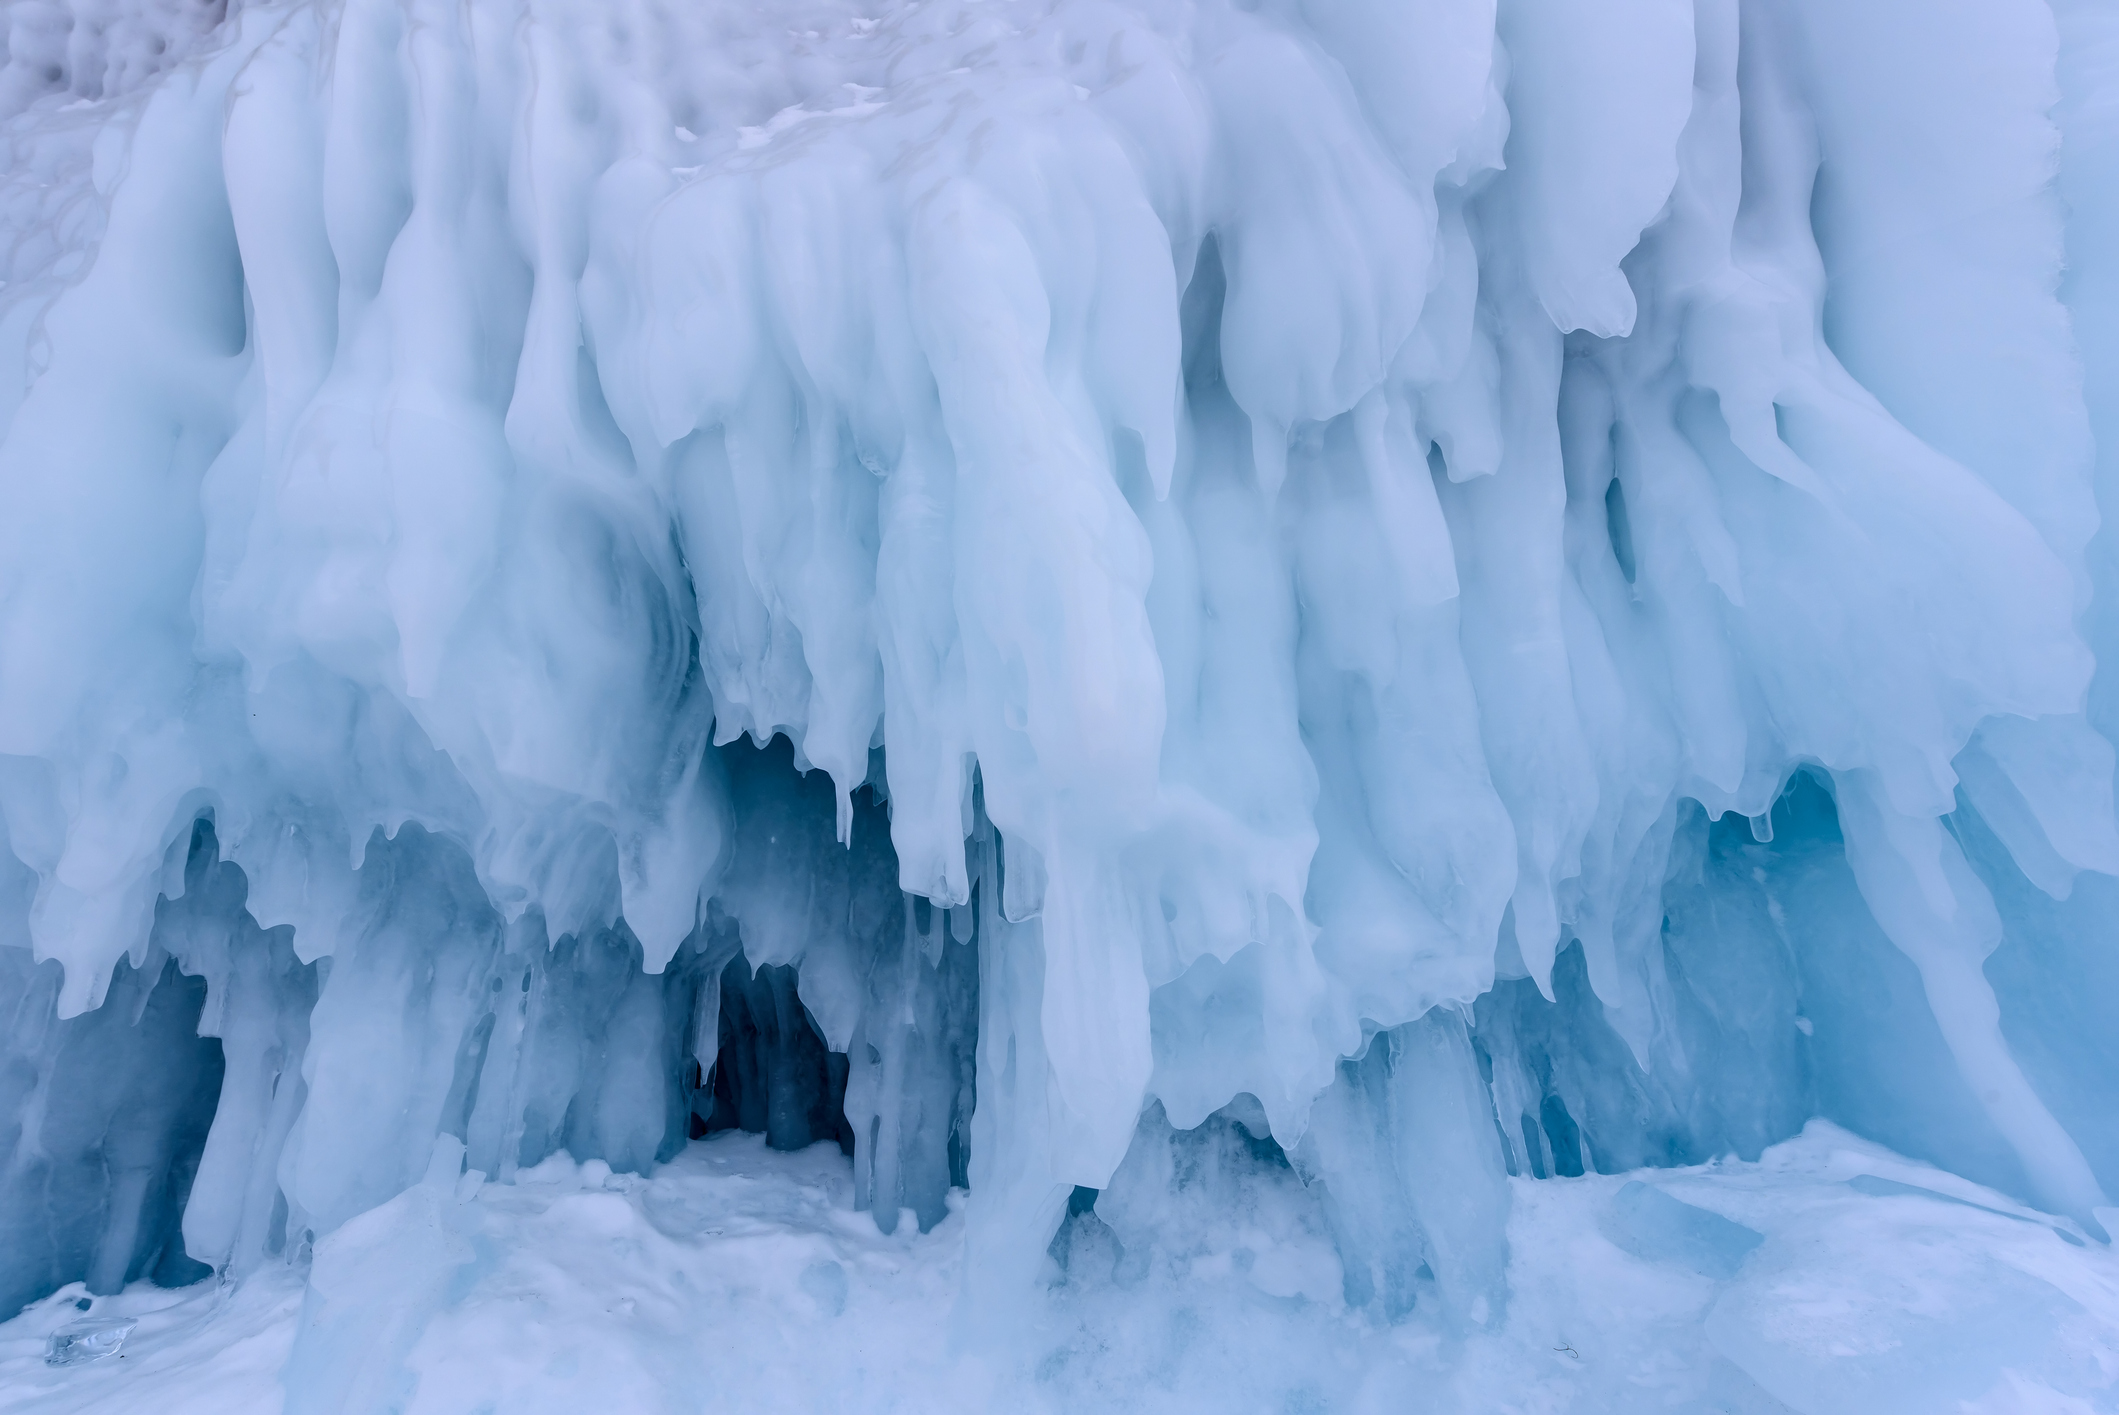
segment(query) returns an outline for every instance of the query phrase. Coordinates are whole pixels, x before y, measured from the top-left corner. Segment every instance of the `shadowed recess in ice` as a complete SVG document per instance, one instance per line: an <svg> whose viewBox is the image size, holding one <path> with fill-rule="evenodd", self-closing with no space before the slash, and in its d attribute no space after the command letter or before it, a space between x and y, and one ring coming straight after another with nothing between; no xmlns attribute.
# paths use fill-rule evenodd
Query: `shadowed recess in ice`
<svg viewBox="0 0 2119 1415"><path fill-rule="evenodd" d="M1487 1327L1507 1310L1508 1180L1754 1156L1819 1115L2099 1232L2119 1171L2114 755L2112 571L2097 494L2119 462L2119 45L2091 5L1819 0L915 0L376 0L228 5L18 0L0 80L0 954L0 1309L68 1281L251 1271L434 1177L437 1154L499 1179L558 1151L639 1171L714 1128L848 1147L861 1208L930 1230L967 1187L966 1317L1004 1314L1093 1190L1184 1180L1156 1135L1233 1124L1321 1194L1351 1303ZM1742 1260L1741 1236L1639 1203L1613 1222L1714 1272Z"/></svg>

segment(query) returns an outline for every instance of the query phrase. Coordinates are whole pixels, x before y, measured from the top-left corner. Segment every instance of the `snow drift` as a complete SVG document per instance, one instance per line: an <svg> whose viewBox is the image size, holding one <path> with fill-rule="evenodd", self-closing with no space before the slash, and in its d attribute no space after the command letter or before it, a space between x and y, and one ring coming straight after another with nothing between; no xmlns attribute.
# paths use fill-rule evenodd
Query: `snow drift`
<svg viewBox="0 0 2119 1415"><path fill-rule="evenodd" d="M1324 1201L1351 1305L1489 1328L1508 1307L1509 1179L1752 1158L1820 1116L2103 1234L2119 1172L2119 832L2113 810L2114 551L2095 527L2119 447L2119 31L2097 6L2024 1L918 0L347 0L331 4L16 0L0 80L0 820L0 1309L85 1278L96 1291L287 1261L452 1164L502 1179L557 1152L639 1171L714 1128L844 1144L877 1224L935 1226L966 1187L965 1324L1003 1320L1072 1207L1210 1116L1276 1151Z"/></svg>

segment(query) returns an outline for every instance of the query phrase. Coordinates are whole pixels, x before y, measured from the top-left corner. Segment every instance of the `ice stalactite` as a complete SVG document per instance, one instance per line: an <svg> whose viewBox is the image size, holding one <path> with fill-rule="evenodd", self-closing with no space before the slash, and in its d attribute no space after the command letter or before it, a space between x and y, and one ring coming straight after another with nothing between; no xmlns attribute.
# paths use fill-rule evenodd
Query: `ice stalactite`
<svg viewBox="0 0 2119 1415"><path fill-rule="evenodd" d="M945 911L908 896L903 905L904 925L895 949L879 947L868 968L866 997L851 1041L844 1113L856 1140L856 1203L871 1210L886 1232L894 1230L904 1210L911 1210L922 1230L930 1228L945 1215L948 1190L969 1186L969 1120L975 1108L975 1055L978 977L975 938L957 936L958 919L971 928L971 906Z"/></svg>
<svg viewBox="0 0 2119 1415"><path fill-rule="evenodd" d="M710 1127L850 1145L861 1206L930 1229L967 1184L966 1316L1003 1322L1091 1191L1137 1258L1155 1177L1266 1145L1325 1197L1351 1300L1397 1316L1429 1292L1470 1327L1505 1320L1507 1179L1755 1154L1819 1114L2094 1226L2119 1177L2104 938L2119 906L2110 680L2115 417L2110 27L2087 5L1740 0L1395 4L1256 0L789 0L774 5L403 0L164 6L25 1L9 8L0 199L0 995L15 1012L0 1100L9 1195L77 1166L79 1211L9 1205L0 1296L199 1261L238 1275L414 1192L444 1205L436 1154L500 1180L558 1150L638 1171Z"/></svg>
<svg viewBox="0 0 2119 1415"><path fill-rule="evenodd" d="M207 1005L198 1025L201 1035L220 1037L224 1067L210 1130L193 1185L197 1197L183 1212L183 1246L188 1255L238 1277L285 1248L287 1208L280 1184L279 1163L308 1093L302 1072L318 990L318 968L295 957L289 928L261 930L246 909L245 881L239 868L218 859L218 842L209 822L198 823L189 842L184 894L161 909L155 936L185 970L205 980Z"/></svg>
<svg viewBox="0 0 2119 1415"><path fill-rule="evenodd" d="M1491 1095L1482 1081L1464 1018L1441 1009L1373 1038L1358 1058L1341 1063L1340 1076L1319 1101L1297 1163L1322 1178L1342 1257L1349 1306L1379 1305L1387 1315L1402 1315L1413 1307L1418 1270L1428 1269L1449 1310L1482 1325L1499 1318L1506 1296L1505 1222L1509 1201Z"/></svg>

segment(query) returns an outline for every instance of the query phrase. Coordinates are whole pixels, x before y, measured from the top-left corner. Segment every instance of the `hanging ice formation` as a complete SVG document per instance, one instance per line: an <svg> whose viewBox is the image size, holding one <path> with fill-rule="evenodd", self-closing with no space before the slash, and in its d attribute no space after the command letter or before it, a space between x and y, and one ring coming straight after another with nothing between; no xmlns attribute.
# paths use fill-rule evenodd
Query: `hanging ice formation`
<svg viewBox="0 0 2119 1415"><path fill-rule="evenodd" d="M2119 886L2112 781L2113 550L2092 532L2119 455L2119 41L2098 5L2027 0L774 0L18 1L6 7L0 487L0 1311L77 1276L99 1286L273 1262L421 1179L445 1135L495 1177L560 1148L638 1170L711 1125L846 1144L877 1222L932 1224L968 1185L968 1280L985 1307L1029 1280L1077 1191L1218 1111L1274 1143L1325 1197L1354 1303L1492 1322L1506 1302L1506 1179L1753 1154L1818 1114L2084 1222L2119 1188Z"/></svg>

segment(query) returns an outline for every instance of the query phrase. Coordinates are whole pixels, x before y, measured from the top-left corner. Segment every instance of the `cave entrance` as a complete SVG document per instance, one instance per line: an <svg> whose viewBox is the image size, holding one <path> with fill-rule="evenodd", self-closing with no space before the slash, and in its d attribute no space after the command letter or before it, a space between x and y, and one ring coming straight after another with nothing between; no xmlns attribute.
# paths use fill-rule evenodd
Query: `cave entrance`
<svg viewBox="0 0 2119 1415"><path fill-rule="evenodd" d="M833 1051L797 993L798 970L791 966L766 966L753 970L741 952L722 972L716 1060L693 1097L690 1134L694 1140L732 1129L763 1134L770 1148L797 1151L821 1140L834 1140L849 1157L855 1153L855 1134L844 1113L849 1066L847 1054Z"/></svg>

